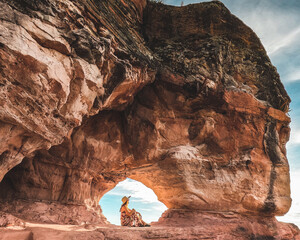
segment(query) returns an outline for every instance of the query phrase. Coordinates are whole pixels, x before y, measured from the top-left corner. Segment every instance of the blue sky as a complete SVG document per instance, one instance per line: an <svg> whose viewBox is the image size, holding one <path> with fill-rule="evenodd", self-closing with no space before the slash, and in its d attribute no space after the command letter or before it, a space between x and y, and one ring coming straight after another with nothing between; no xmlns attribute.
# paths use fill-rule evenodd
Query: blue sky
<svg viewBox="0 0 300 240"><path fill-rule="evenodd" d="M287 153L290 165L292 197L293 201L291 209L285 216L278 218L280 221L284 221L296 223L300 228L300 191L296 189L300 183L300 89L300 6L300 1L298 0L230 0L222 0L226 7L246 24L251 27L261 40L273 64L277 69L281 77L281 80L293 102L290 105L291 110L289 114L292 120L291 127L291 135L290 140L287 145ZM133 195L132 200L130 203L130 208L134 208L142 213L145 220L149 222L157 220L166 207L155 199L156 197L152 190L146 188L143 184L131 180L127 180L118 184L117 187L105 195L100 202L105 216L113 223L119 225L119 209L121 202L121 198L125 195ZM180 6L182 0L164 0L165 4ZM186 0L183 4L198 3L204 1Z"/></svg>
<svg viewBox="0 0 300 240"><path fill-rule="evenodd" d="M104 214L111 223L118 225L120 225L120 215L119 210L122 203L121 200L123 196L131 196L129 206L130 209L134 208L143 215L143 220L149 223L153 221L157 221L161 215L167 208L165 205L157 200L157 197L153 191L141 183L137 181L127 178L126 180L121 182L112 190L104 195L100 201L101 206Z"/></svg>

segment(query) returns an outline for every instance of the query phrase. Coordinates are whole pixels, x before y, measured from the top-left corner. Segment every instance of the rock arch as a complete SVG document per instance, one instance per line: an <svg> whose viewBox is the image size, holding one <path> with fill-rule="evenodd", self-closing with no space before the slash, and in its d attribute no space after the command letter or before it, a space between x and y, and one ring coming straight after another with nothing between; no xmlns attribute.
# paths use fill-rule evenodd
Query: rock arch
<svg viewBox="0 0 300 240"><path fill-rule="evenodd" d="M286 156L285 145L288 140L290 118L286 115L290 100L264 49L255 33L229 12L221 2L202 3L179 8L143 1L68 1L50 0L37 3L25 1L1 1L0 12L6 12L1 27L3 33L0 37L1 95L1 134L0 179L0 209L24 219L43 222L66 223L90 222L106 223L98 203L100 197L127 177L140 181L153 190L161 201L172 211L196 212L202 211L233 212L255 216L271 216L284 214L290 208L289 168ZM36 13L40 8L43 14Z"/></svg>
<svg viewBox="0 0 300 240"><path fill-rule="evenodd" d="M141 182L154 191L160 200L170 209L182 209L216 211L232 211L256 214L261 212L268 215L283 214L290 206L289 189L283 187L288 181L288 166L279 144L287 137L279 134L276 129L283 129L286 123L277 119L276 110L266 107L248 93L225 92L221 98L210 106L207 99L191 97L189 90L172 89L161 79L157 79L153 84L146 87L138 94L135 101L124 112L104 111L88 119L79 127L73 131L72 136L61 144L35 153L34 157L24 159L22 163L9 172L1 183L1 189L6 189L0 196L5 199L30 199L34 201L52 201L64 204L87 206L97 212L99 197L111 189L120 181L128 177ZM242 108L245 100L251 103L248 108ZM196 106L206 106L206 108L192 109ZM272 162L269 157L270 153L275 160ZM27 212L25 217L31 217ZM265 121L269 118L275 120Z"/></svg>

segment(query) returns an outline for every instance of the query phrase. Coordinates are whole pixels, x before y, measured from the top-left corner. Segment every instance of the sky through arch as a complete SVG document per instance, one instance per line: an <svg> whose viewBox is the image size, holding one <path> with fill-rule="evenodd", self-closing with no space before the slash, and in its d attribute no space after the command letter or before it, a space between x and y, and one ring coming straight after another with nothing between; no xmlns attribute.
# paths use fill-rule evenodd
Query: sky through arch
<svg viewBox="0 0 300 240"><path fill-rule="evenodd" d="M122 203L121 199L124 196L131 196L129 206L130 209L134 208L135 209L142 214L143 220L148 223L150 223L153 221L157 221L161 215L167 208L164 204L158 201L157 197L153 191L140 182L128 178L123 181L118 183L115 188L105 194L101 199L99 203L102 209L104 215L111 224L120 225L120 214L119 210Z"/></svg>

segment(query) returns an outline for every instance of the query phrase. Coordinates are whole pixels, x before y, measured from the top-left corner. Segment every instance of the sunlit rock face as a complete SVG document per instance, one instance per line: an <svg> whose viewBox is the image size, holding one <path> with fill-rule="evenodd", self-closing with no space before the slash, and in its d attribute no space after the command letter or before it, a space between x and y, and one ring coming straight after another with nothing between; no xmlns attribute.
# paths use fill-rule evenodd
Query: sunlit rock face
<svg viewBox="0 0 300 240"><path fill-rule="evenodd" d="M114 3L99 1L96 6L90 1L8 1L2 0L0 4L1 20L0 30L1 92L1 154L0 180L13 167L21 162L24 157L33 156L35 151L39 149L48 149L63 142L64 138L69 138L74 128L81 125L83 119L96 114L102 109L122 109L133 100L134 94L146 84L154 80L154 75L148 71L149 62L152 57L150 53L143 44L143 40L139 32L141 21L141 12L145 2L129 2L126 6L119 2Z"/></svg>
<svg viewBox="0 0 300 240"><path fill-rule="evenodd" d="M288 138L289 130L289 119L285 114L285 105L289 100L275 69L271 64L261 44L255 34L240 21L229 13L221 3L193 5L182 8L166 7L162 5L150 5L145 11L144 16L146 37L149 45L162 64L154 83L146 87L137 95L136 100L129 109L129 133L135 159L143 162L147 159L155 164L144 169L132 171L135 177L145 181L157 194L160 200L170 208L183 208L205 210L230 211L248 213L272 215L285 213L289 208L291 201L289 197L289 172L284 146ZM191 19L187 25L184 19ZM140 129L145 129L141 135Z"/></svg>
<svg viewBox="0 0 300 240"><path fill-rule="evenodd" d="M289 137L289 118L286 114L290 100L277 73L255 33L234 16L219 2L202 3L179 8L143 1L61 1L57 0L39 1L2 1L0 2L1 26L0 37L1 131L0 182L0 210L26 220L41 222L76 224L84 222L107 223L98 204L101 197L119 182L129 177L143 183L154 191L158 197L170 210L160 218L159 225L176 224L190 215L190 220L203 218L202 211L227 212L252 216L266 217L266 221L277 221L273 217L287 212L290 206L289 170L285 147ZM227 218L221 214L219 218Z"/></svg>

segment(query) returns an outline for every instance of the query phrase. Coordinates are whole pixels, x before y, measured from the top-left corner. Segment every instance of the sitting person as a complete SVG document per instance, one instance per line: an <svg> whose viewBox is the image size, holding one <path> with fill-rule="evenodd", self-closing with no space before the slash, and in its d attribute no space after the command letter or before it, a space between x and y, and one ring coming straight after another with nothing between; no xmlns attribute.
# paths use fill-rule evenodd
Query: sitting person
<svg viewBox="0 0 300 240"><path fill-rule="evenodd" d="M130 210L128 207L130 195L129 197L124 196L122 199L123 204L122 204L120 209L121 215L121 226L140 227L150 227L150 225L143 221L142 218L141 214L134 209Z"/></svg>

